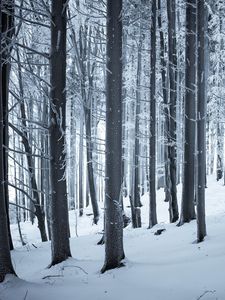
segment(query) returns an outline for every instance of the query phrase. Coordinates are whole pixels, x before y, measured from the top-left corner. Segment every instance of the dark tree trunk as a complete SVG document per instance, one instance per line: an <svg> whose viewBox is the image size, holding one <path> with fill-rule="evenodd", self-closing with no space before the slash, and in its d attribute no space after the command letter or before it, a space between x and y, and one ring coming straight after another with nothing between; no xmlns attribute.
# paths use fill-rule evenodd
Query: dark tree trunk
<svg viewBox="0 0 225 300"><path fill-rule="evenodd" d="M86 176L86 207L88 207L90 202L89 193L89 187L88 174Z"/></svg>
<svg viewBox="0 0 225 300"><path fill-rule="evenodd" d="M14 1L10 1L10 3L4 3L4 8L6 9L2 13L1 20L2 32L4 35L2 42L3 46L2 57L3 64L2 65L2 88L3 110L3 120L4 124L3 129L3 143L5 147L3 148L4 164L4 174L5 178L4 182L5 188L5 196L7 219L7 223L9 236L10 250L14 249L13 248L12 237L11 237L9 217L9 202L8 179L8 152L7 150L9 141L8 130L8 106L9 84L9 78L11 66L11 62L10 57L12 48L10 44L12 37L14 33L14 20L13 16L14 10Z"/></svg>
<svg viewBox="0 0 225 300"><path fill-rule="evenodd" d="M93 163L93 152L93 146L91 134L91 109L89 108L84 108L85 114L86 134L87 155L87 163L88 179L90 195L91 202L93 210L94 217L93 222L94 220L94 224L97 224L99 219L99 211L97 198L95 182L94 176Z"/></svg>
<svg viewBox="0 0 225 300"><path fill-rule="evenodd" d="M208 18L207 9L206 5L204 0L200 0L202 1L198 1L197 10L197 30L198 45L197 84L198 89L197 98L197 114L198 118L197 125L197 153L198 170L197 174L198 178L197 185L197 241L199 242L203 241L206 234L205 211L205 192L206 150L206 102L207 104L206 97L206 58L207 52L206 23Z"/></svg>
<svg viewBox="0 0 225 300"><path fill-rule="evenodd" d="M50 193L51 189L50 184L50 162L48 158L49 156L49 138L46 132L43 136L44 150L44 152L47 158L41 158L44 159L44 168L43 172L44 182L44 187L43 191L45 194L45 212L47 224L48 236L49 240L51 240L51 233L50 206ZM47 97L44 97L43 110L43 123L48 125L49 127L49 112L48 101ZM46 95L48 94L48 90L46 87Z"/></svg>
<svg viewBox="0 0 225 300"><path fill-rule="evenodd" d="M223 155L224 151L223 147L224 141L223 143L224 135L223 128L223 124L220 124L219 112L218 111L217 129L217 164L216 175L216 179L218 182L221 178L222 180L223 172ZM218 107L218 110L222 109L221 108L221 102L219 106L217 103Z"/></svg>
<svg viewBox="0 0 225 300"><path fill-rule="evenodd" d="M139 143L140 135L139 129L140 125L140 119L139 121L140 115L140 88L141 81L142 57L141 53L142 49L142 23L140 26L140 34L138 48L137 66L136 91L136 103L135 124L135 136L134 157L134 183L133 181L134 186L133 191L134 191L133 196L133 208L131 212L135 215L133 216L132 217L132 224L134 228L138 228L141 227L141 211L140 206L141 208L140 193L140 165L139 161L140 151L140 141Z"/></svg>
<svg viewBox="0 0 225 300"><path fill-rule="evenodd" d="M1 43L2 45L2 29L0 32L0 184L0 241L0 282L2 282L7 274L15 274L12 264L10 253L9 236L8 226L7 211L5 195L5 188L4 184L1 184L5 181L4 168L4 160L6 159L4 156L5 152L2 150L4 149L3 144L4 140L3 136L4 130L3 104L4 101L2 92L3 88L2 84L3 80L2 57L1 55L2 51ZM2 25L2 1L0 0L0 22Z"/></svg>
<svg viewBox="0 0 225 300"><path fill-rule="evenodd" d="M187 0L186 5L186 47L185 70L185 104L184 109L185 129L184 152L183 184L182 199L180 220L179 225L181 225L186 222L189 222L195 218L194 202L195 196L195 148L196 134L195 136L196 128L196 68L196 8L196 0Z"/></svg>
<svg viewBox="0 0 225 300"><path fill-rule="evenodd" d="M156 20L156 0L152 0L152 9L151 32L151 55L150 62L151 66L150 81L150 143L149 174L149 178L150 190L149 194L150 198L149 223L149 228L151 228L157 223L156 202L156 179L155 181L156 175L156 77Z"/></svg>
<svg viewBox="0 0 225 300"><path fill-rule="evenodd" d="M82 216L83 214L84 201L83 198L83 133L84 125L83 114L83 110L81 107L82 111L80 115L80 130L79 147L79 216Z"/></svg>
<svg viewBox="0 0 225 300"><path fill-rule="evenodd" d="M128 130L125 125L126 124L127 116L127 106L126 104L127 90L126 86L123 86L122 95L123 99L122 100L123 110L122 108L123 113L122 120L123 123L122 128L122 167L123 187L123 197L127 198L128 194L127 179L128 177L127 172L128 168L128 164L127 160L128 152L126 145L126 141L128 133ZM125 70L127 53L127 36L125 33L123 36L123 46L122 44L123 59L122 64L123 62L123 69L122 73Z"/></svg>
<svg viewBox="0 0 225 300"><path fill-rule="evenodd" d="M105 262L101 272L121 266L121 261L124 257L123 242L123 223L121 202L122 192L122 59L122 0L107 0L107 73L106 102L106 169L105 192Z"/></svg>
<svg viewBox="0 0 225 300"><path fill-rule="evenodd" d="M162 28L161 7L161 0L158 0L158 25L160 33L160 60L161 66L162 88L163 92L164 114L165 118L164 127L164 136L165 140L164 149L165 171L165 200L166 202L170 202L171 197L170 192L170 178L169 180L170 174L169 166L168 153L168 140L169 120L168 99L167 91L166 76L166 70L165 49L165 45L164 36Z"/></svg>
<svg viewBox="0 0 225 300"><path fill-rule="evenodd" d="M170 181L169 186L170 190L169 191L170 194L169 199L169 206L170 222L174 222L178 220L179 216L177 200L176 177L176 161L177 157L176 152L176 109L177 87L177 64L176 41L176 15L175 0L168 0L167 3L168 25L168 47L169 69L169 103L168 101L169 109L169 117L168 140L168 152L169 174L170 172L169 181Z"/></svg>
<svg viewBox="0 0 225 300"><path fill-rule="evenodd" d="M50 170L52 194L51 201L51 224L52 258L51 266L63 261L71 256L69 241L69 231L68 208L67 197L66 174L65 132L66 128L66 36L67 18L66 14L67 10L67 0L52 0L51 40L50 72L51 92L51 108L50 147L51 157Z"/></svg>

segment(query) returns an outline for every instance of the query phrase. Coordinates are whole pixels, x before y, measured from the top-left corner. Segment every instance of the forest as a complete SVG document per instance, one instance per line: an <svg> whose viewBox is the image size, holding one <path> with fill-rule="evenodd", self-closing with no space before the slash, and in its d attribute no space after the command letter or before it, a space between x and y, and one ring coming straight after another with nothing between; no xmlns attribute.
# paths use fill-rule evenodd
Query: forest
<svg viewBox="0 0 225 300"><path fill-rule="evenodd" d="M123 298L131 300L225 300L224 269L225 257L225 142L225 5L223 0L0 0L0 257L0 300L71 300L113 300Z"/></svg>

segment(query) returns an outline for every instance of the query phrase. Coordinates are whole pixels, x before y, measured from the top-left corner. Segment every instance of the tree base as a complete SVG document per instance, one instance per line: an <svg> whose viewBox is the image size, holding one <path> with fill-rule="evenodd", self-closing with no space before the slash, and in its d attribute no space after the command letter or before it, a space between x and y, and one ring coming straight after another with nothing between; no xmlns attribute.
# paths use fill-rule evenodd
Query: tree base
<svg viewBox="0 0 225 300"><path fill-rule="evenodd" d="M8 273L4 274L0 274L0 283L4 282L5 279L7 275L12 275L16 277L17 277L17 275L14 270L10 271Z"/></svg>
<svg viewBox="0 0 225 300"><path fill-rule="evenodd" d="M106 262L101 270L101 272L102 274L109 270L116 269L123 267L125 267L125 263L122 262L118 263L114 263L116 264L111 263L107 264Z"/></svg>
<svg viewBox="0 0 225 300"><path fill-rule="evenodd" d="M54 259L52 261L48 266L47 268L50 268L56 265L65 261L71 257L73 256L70 254L69 255L62 257Z"/></svg>
<svg viewBox="0 0 225 300"><path fill-rule="evenodd" d="M175 226L179 227L185 224L185 223L189 223L197 218L195 217L191 217L193 218L185 219L180 219L177 225Z"/></svg>

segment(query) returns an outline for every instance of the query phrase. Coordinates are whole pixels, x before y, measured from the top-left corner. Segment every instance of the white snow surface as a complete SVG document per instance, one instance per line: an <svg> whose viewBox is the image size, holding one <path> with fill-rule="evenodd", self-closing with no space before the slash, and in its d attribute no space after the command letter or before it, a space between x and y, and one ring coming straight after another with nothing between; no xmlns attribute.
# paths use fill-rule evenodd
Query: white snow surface
<svg viewBox="0 0 225 300"><path fill-rule="evenodd" d="M104 246L98 246L97 243L101 237L102 225L102 216L98 226L92 224L92 216L85 216L92 209L88 209L83 217L78 217L78 238L75 234L75 211L70 212L72 258L50 269L47 268L51 257L51 247L49 242L41 243L36 224L33 226L28 222L21 224L23 234L28 244L22 248L19 241L17 226L12 224L13 239L16 247L12 254L13 263L19 278L9 275L0 286L0 300L88 300L112 300L116 299L141 300L225 300L225 187L213 177L209 177L206 192L207 237L204 242L196 245L196 220L177 228L176 224L168 224L168 203L164 203L164 193L162 189L157 192L157 208L159 224L151 229L147 229L148 223L148 194L142 198L142 221L143 227L139 229L132 229L130 224L124 231L125 267L109 271L103 274L99 273L104 261ZM158 236L153 234L158 228L166 228L165 232ZM181 199L181 186L178 186L178 198Z"/></svg>

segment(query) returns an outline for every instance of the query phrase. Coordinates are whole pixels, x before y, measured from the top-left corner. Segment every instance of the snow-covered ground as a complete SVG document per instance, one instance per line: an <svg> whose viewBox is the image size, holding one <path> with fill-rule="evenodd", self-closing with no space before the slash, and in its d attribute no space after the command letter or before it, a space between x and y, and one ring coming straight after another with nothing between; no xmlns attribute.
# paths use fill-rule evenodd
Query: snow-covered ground
<svg viewBox="0 0 225 300"><path fill-rule="evenodd" d="M148 196L142 198L143 205L142 214L143 228L134 230L130 227L124 230L124 245L126 257L125 267L100 274L104 259L104 246L98 246L97 243L101 237L102 225L102 218L98 226L92 226L91 216L78 217L78 223L77 227L78 238L75 234L75 211L70 212L71 228L71 246L73 258L50 269L46 268L50 261L51 250L49 242L40 243L38 230L36 226L32 226L28 223L22 224L22 231L28 244L24 247L20 247L16 225L12 226L13 235L17 248L11 253L15 269L20 279L8 276L4 283L0 285L0 300L80 300L112 300L116 299L141 300L225 300L225 188L221 182L216 182L214 178L210 176L206 193L207 237L203 243L199 244L194 243L196 239L196 221L178 228L175 224L168 224L168 204L163 201L164 197L163 189L157 192L157 207L159 224L150 230L147 230L148 216ZM158 236L153 233L159 228L166 228L165 232ZM180 199L181 188L179 186L178 193Z"/></svg>

